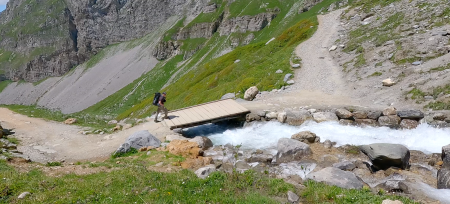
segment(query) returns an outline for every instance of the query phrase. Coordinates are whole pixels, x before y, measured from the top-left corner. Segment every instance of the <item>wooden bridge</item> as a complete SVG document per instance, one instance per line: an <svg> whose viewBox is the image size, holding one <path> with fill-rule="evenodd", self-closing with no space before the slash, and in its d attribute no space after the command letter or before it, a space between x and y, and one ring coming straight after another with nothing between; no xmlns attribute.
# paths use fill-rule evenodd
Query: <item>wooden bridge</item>
<svg viewBox="0 0 450 204"><path fill-rule="evenodd" d="M184 128L196 126L205 124L209 123L213 123L234 118L245 117L246 114L250 112L250 111L242 106L232 99L226 99L222 100L219 100L193 106L181 109L170 111L168 115L169 119L163 120L163 124L168 127L172 130L176 128Z"/></svg>

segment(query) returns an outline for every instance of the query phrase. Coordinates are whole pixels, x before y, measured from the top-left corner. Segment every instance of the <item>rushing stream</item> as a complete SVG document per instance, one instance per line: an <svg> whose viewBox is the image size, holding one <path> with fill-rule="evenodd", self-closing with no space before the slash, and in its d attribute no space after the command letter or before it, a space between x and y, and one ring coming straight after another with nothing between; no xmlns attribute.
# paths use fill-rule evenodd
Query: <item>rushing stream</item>
<svg viewBox="0 0 450 204"><path fill-rule="evenodd" d="M426 124L419 125L416 129L408 130L397 130L386 127L367 127L345 126L335 122L328 122L318 123L310 121L300 126L291 126L277 122L255 123L248 127L240 128L228 129L212 124L187 130L191 134L205 136L209 137L215 145L224 145L228 143L235 145L242 145L243 148L258 149L271 149L276 148L277 142L280 138L290 138L292 135L301 131L311 131L321 138L321 143L327 139L338 144L336 146L348 144L355 145L359 145L375 143L390 143L403 144L411 150L419 150L425 153L440 153L444 145L450 144L450 129L440 129L432 127Z"/></svg>

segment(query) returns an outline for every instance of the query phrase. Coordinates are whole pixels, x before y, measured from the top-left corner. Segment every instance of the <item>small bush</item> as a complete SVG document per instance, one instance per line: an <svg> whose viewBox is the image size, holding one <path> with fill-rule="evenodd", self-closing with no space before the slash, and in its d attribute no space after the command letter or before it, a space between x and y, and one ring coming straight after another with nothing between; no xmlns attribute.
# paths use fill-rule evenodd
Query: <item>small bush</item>
<svg viewBox="0 0 450 204"><path fill-rule="evenodd" d="M55 166L62 166L61 162L47 162L46 166L50 167Z"/></svg>
<svg viewBox="0 0 450 204"><path fill-rule="evenodd" d="M120 152L114 152L111 156L111 158L126 157L127 157L134 154L138 153L138 150L134 148L131 147L129 151L124 153Z"/></svg>

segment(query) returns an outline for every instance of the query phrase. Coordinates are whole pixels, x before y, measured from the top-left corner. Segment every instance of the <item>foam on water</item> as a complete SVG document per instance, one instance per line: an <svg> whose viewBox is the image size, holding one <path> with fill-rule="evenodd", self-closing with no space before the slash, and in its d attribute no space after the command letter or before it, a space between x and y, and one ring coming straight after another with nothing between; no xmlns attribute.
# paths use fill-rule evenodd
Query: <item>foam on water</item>
<svg viewBox="0 0 450 204"><path fill-rule="evenodd" d="M420 182L419 182L417 187L430 198L438 200L443 203L450 203L450 189L436 189L424 183Z"/></svg>
<svg viewBox="0 0 450 204"><path fill-rule="evenodd" d="M440 153L443 145L450 144L450 129L442 129L434 128L426 124L419 125L416 129L410 130L396 130L385 127L363 127L347 126L341 125L337 122L328 122L318 123L311 121L297 127L276 122L256 123L248 127L228 130L220 133L216 133L209 135L203 135L209 137L215 145L224 145L228 143L235 145L242 145L243 148L260 149L269 149L276 148L277 142L280 138L290 138L292 135L301 131L311 131L320 137L322 142L327 139L337 143L337 146L348 144L357 145L361 145L375 143L388 143L403 144L411 150L419 150L425 153Z"/></svg>

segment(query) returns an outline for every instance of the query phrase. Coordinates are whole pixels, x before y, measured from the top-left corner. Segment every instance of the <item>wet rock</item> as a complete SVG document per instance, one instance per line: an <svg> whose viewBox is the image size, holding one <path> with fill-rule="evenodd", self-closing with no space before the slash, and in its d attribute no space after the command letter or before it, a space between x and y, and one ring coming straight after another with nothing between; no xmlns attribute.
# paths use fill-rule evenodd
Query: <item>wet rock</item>
<svg viewBox="0 0 450 204"><path fill-rule="evenodd" d="M345 109L337 109L335 112L335 113L337 116L338 117L341 119L348 119L352 117L354 115L351 112Z"/></svg>
<svg viewBox="0 0 450 204"><path fill-rule="evenodd" d="M140 131L136 132L127 138L127 140L117 149L115 153L123 153L127 152L132 148L136 149L137 150L143 147L153 146L154 147L160 147L161 143L161 141L146 130L142 130L144 131Z"/></svg>
<svg viewBox="0 0 450 204"><path fill-rule="evenodd" d="M450 144L442 147L442 151L441 158L443 162L443 167L445 168L449 168L450 170Z"/></svg>
<svg viewBox="0 0 450 204"><path fill-rule="evenodd" d="M287 74L286 74L283 80L285 82L287 82L293 75L289 73Z"/></svg>
<svg viewBox="0 0 450 204"><path fill-rule="evenodd" d="M25 192L21 193L18 197L18 199L23 199L27 196L31 194L30 192Z"/></svg>
<svg viewBox="0 0 450 204"><path fill-rule="evenodd" d="M364 127L365 126L370 126L374 127L379 125L378 124L376 120L370 119L355 119L355 123L356 125Z"/></svg>
<svg viewBox="0 0 450 204"><path fill-rule="evenodd" d="M202 148L200 149L205 150L211 147L213 147L213 143L212 142L208 137L197 136L192 139L188 140L190 142L194 142L198 144L199 148Z"/></svg>
<svg viewBox="0 0 450 204"><path fill-rule="evenodd" d="M252 86L254 87L251 87L245 91L244 98L244 99L248 101L252 101L259 92L258 88L256 86Z"/></svg>
<svg viewBox="0 0 450 204"><path fill-rule="evenodd" d="M379 116L380 117L382 113L382 111L369 111L367 115L367 116L369 119L378 120Z"/></svg>
<svg viewBox="0 0 450 204"><path fill-rule="evenodd" d="M369 157L373 165L373 168L377 170L385 170L391 167L396 167L406 169L409 167L410 151L404 146L399 144L379 143L374 143L376 144L364 145L360 146L360 150Z"/></svg>
<svg viewBox="0 0 450 204"><path fill-rule="evenodd" d="M300 132L291 136L291 140L292 139L302 142L307 143L314 143L316 139L316 134L309 131L303 131L301 132Z"/></svg>
<svg viewBox="0 0 450 204"><path fill-rule="evenodd" d="M68 125L73 124L77 122L77 119L75 118L70 118L64 121L65 124L70 124Z"/></svg>
<svg viewBox="0 0 450 204"><path fill-rule="evenodd" d="M367 112L363 111L354 111L353 114L353 118L356 119L367 119Z"/></svg>
<svg viewBox="0 0 450 204"><path fill-rule="evenodd" d="M198 169L198 170L195 171L195 175L196 174L198 178L204 179L209 176L212 172L216 171L216 166L214 165L210 165L203 167Z"/></svg>
<svg viewBox="0 0 450 204"><path fill-rule="evenodd" d="M252 168L251 167L248 163L245 162L245 161L239 160L241 161L237 161L235 165L236 171L242 173Z"/></svg>
<svg viewBox="0 0 450 204"><path fill-rule="evenodd" d="M277 149L278 151L275 158L277 163L284 163L292 161L298 161L305 156L309 155L312 153L310 147L306 144L302 142L292 139L284 138L282 138L278 140Z"/></svg>
<svg viewBox="0 0 450 204"><path fill-rule="evenodd" d="M440 189L450 189L450 169L448 168L442 168L438 170L437 179L437 188Z"/></svg>
<svg viewBox="0 0 450 204"><path fill-rule="evenodd" d="M405 110L401 111L397 111L397 115L401 118L404 119L419 120L423 118L424 118L424 113L419 110Z"/></svg>
<svg viewBox="0 0 450 204"><path fill-rule="evenodd" d="M406 129L415 129L419 124L416 120L404 119L403 119L400 124L400 127Z"/></svg>
<svg viewBox="0 0 450 204"><path fill-rule="evenodd" d="M330 149L331 149L331 148L333 145L331 141L327 139L328 140L325 140L323 144L325 148Z"/></svg>
<svg viewBox="0 0 450 204"><path fill-rule="evenodd" d="M389 115L387 116L383 116L379 117L378 121L379 125L383 126L394 127L398 127L399 123L400 125L401 118L396 115Z"/></svg>
<svg viewBox="0 0 450 204"><path fill-rule="evenodd" d="M328 167L319 171L308 174L306 177L307 180L313 180L319 182L323 182L327 184L328 185L336 186L347 189L360 189L363 187L363 183L356 177L354 173L341 170L337 168L332 167Z"/></svg>
<svg viewBox="0 0 450 204"><path fill-rule="evenodd" d="M286 113L284 112L280 113L279 113L277 118L280 123L285 123L287 118Z"/></svg>
<svg viewBox="0 0 450 204"><path fill-rule="evenodd" d="M321 123L319 122L332 121L337 121L339 120L337 116L336 115L336 114L329 112L317 112L313 114L313 117L315 121Z"/></svg>
<svg viewBox="0 0 450 204"><path fill-rule="evenodd" d="M185 161L181 162L181 167L184 169L198 169L202 167L206 166L212 163L213 161L211 157L205 157L199 156L196 158L187 158Z"/></svg>
<svg viewBox="0 0 450 204"><path fill-rule="evenodd" d="M344 119L340 119L339 122L339 124L344 125L353 125L355 121L351 120Z"/></svg>
<svg viewBox="0 0 450 204"><path fill-rule="evenodd" d="M189 138L184 137L181 135L177 135L173 134L175 135L167 135L165 138L165 140L171 142L169 141L178 140L189 140Z"/></svg>
<svg viewBox="0 0 450 204"><path fill-rule="evenodd" d="M298 202L299 200L299 196L292 192L293 191L288 191L288 202L293 204Z"/></svg>
<svg viewBox="0 0 450 204"><path fill-rule="evenodd" d="M246 115L246 122L259 121L261 118L258 114L254 113L250 113Z"/></svg>
<svg viewBox="0 0 450 204"><path fill-rule="evenodd" d="M382 85L385 86L389 87L395 85L395 82L393 81L389 78L387 79L386 79L382 81Z"/></svg>
<svg viewBox="0 0 450 204"><path fill-rule="evenodd" d="M313 119L312 118L311 113L306 110L299 110L297 111L287 111L286 114L287 117L286 122L287 124L295 126L299 126L302 125L305 121Z"/></svg>
<svg viewBox="0 0 450 204"><path fill-rule="evenodd" d="M234 93L228 93L224 95L220 98L223 99L234 99L236 97Z"/></svg>
<svg viewBox="0 0 450 204"><path fill-rule="evenodd" d="M389 107L384 110L383 110L382 114L383 112L383 116L397 115L397 111L395 107Z"/></svg>
<svg viewBox="0 0 450 204"><path fill-rule="evenodd" d="M203 153L202 149L199 146L197 142L190 142L186 140L172 140L167 147L168 151L172 154L179 155L183 156L187 158L195 158L202 155Z"/></svg>
<svg viewBox="0 0 450 204"><path fill-rule="evenodd" d="M356 166L353 162L349 161L345 161L337 163L336 163L332 165L333 167L346 171L354 171L352 170L356 168Z"/></svg>

